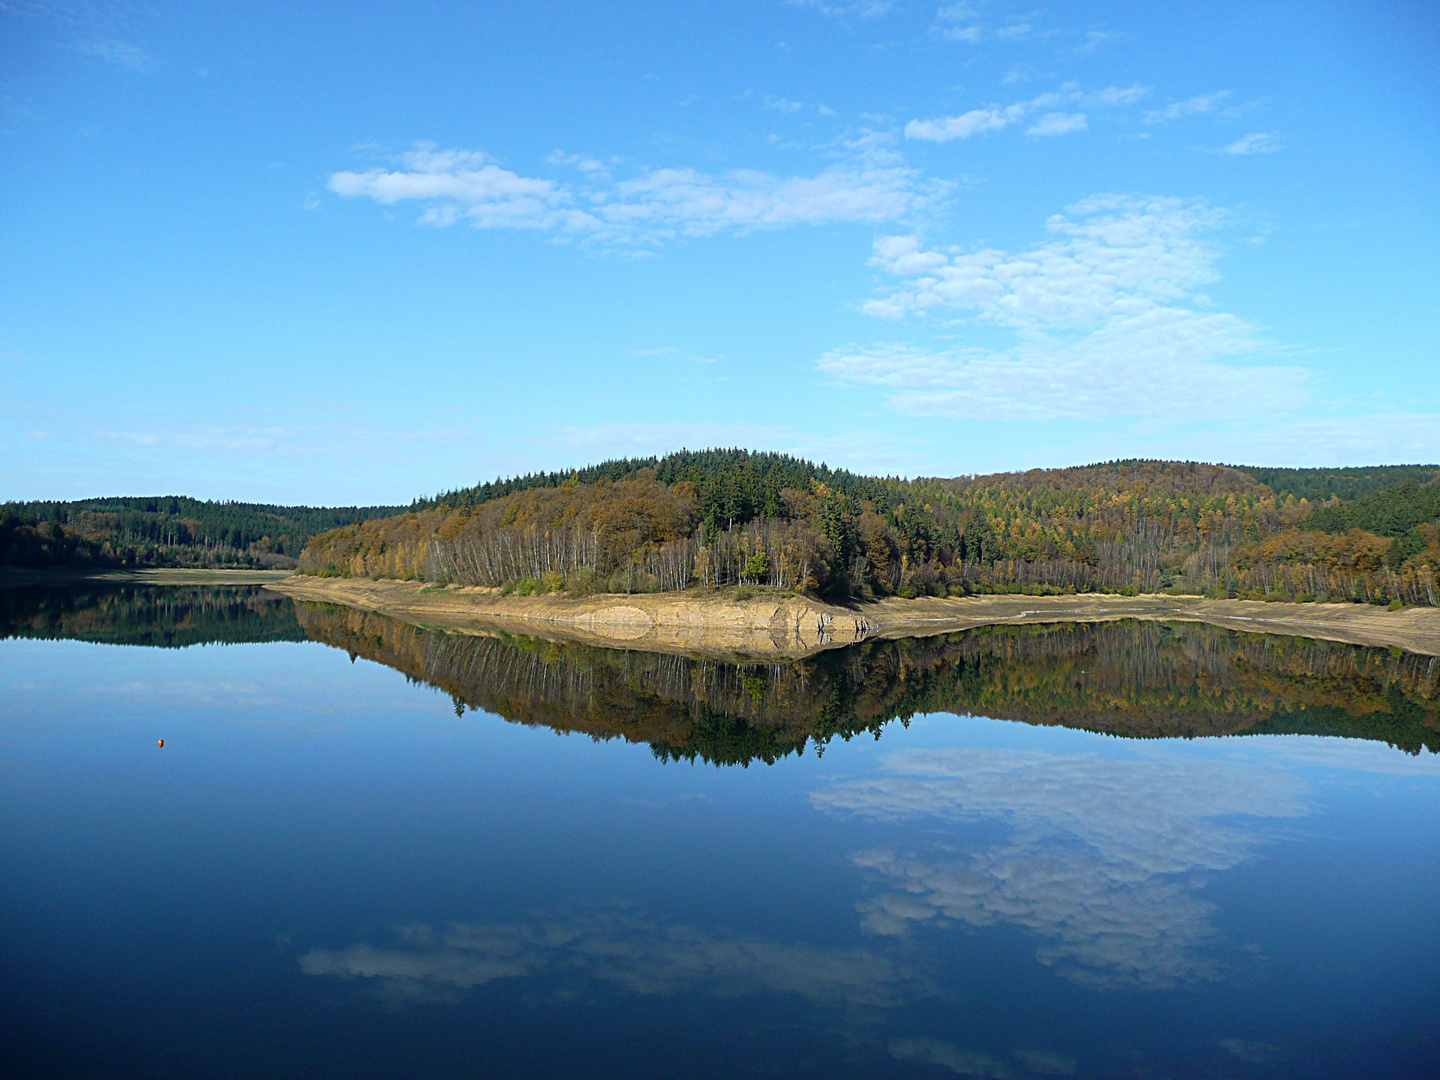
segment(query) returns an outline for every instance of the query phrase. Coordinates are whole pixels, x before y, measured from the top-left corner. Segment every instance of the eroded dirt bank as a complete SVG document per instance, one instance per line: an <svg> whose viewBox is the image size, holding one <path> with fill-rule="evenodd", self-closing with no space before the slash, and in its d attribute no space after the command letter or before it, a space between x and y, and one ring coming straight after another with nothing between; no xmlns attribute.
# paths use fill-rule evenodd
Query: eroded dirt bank
<svg viewBox="0 0 1440 1080"><path fill-rule="evenodd" d="M1089 594L1057 597L999 596L909 600L891 599L845 607L800 597L784 598L762 592L742 601L724 593L501 597L497 590L469 587L438 587L403 581L295 576L265 584L296 599L334 603L384 614L413 624L471 631L499 630L605 646L718 657L799 657L873 637L893 638L925 636L993 624L1108 621L1125 618L1202 621L1238 630L1284 634L1367 645L1393 646L1424 655L1440 656L1440 609L1412 608L1394 612L1360 604L1289 604L1147 595L1134 597Z"/></svg>

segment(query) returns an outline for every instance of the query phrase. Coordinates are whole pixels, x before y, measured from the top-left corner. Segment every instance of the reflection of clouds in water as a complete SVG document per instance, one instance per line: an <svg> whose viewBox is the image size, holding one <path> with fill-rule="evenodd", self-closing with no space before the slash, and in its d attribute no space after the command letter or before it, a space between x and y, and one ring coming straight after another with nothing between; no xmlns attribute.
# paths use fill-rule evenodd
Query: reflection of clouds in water
<svg viewBox="0 0 1440 1080"><path fill-rule="evenodd" d="M1007 1080L1018 1074L1009 1062L987 1053L963 1049L941 1040L922 1037L892 1040L889 1044L890 1055L898 1060L942 1067L958 1075ZM1074 1058L1046 1051L1021 1049L1014 1052L1013 1056L1020 1065L1019 1073L1030 1073L1047 1076L1067 1076L1075 1074L1077 1063Z"/></svg>
<svg viewBox="0 0 1440 1080"><path fill-rule="evenodd" d="M132 679L120 683L87 685L83 689L91 697L137 699L148 704L183 702L199 704L217 704L257 706L275 706L285 700L281 688L276 685L266 685L256 680L198 679L168 679L146 680Z"/></svg>
<svg viewBox="0 0 1440 1080"><path fill-rule="evenodd" d="M1264 737L1254 749L1263 751L1278 764L1320 767L1371 774L1427 776L1440 776L1440 757L1427 751L1414 755L1402 753L1390 746L1379 742L1316 736L1292 736Z"/></svg>
<svg viewBox="0 0 1440 1080"><path fill-rule="evenodd" d="M448 1000L456 991L507 978L577 975L603 981L640 995L665 995L699 991L727 997L759 992L794 994L818 1004L887 1007L916 992L929 992L913 972L876 951L826 948L713 933L683 925L661 925L627 912L604 912L587 915L542 919L532 924L490 925L455 925L439 934L424 926L398 927L399 948L379 949L363 943L338 950L311 950L299 962L306 975L377 979L388 997L413 1001Z"/></svg>
<svg viewBox="0 0 1440 1080"><path fill-rule="evenodd" d="M940 1066L960 1075L1007 1080L1013 1076L1011 1069L1003 1062L987 1054L963 1049L943 1041L929 1038L893 1039L889 1045L890 1054L898 1060Z"/></svg>
<svg viewBox="0 0 1440 1080"><path fill-rule="evenodd" d="M1308 812L1294 776L1233 761L1205 760L1146 750L1121 758L1022 751L970 749L901 752L886 759L890 775L870 780L842 781L813 793L812 800L820 809L853 811L871 819L894 820L922 815L968 821L1001 817L1018 828L1071 836L1092 847L1108 861L1122 862L1146 873L1176 873L1198 868L1225 869L1243 861L1259 841L1252 831L1219 823L1216 819L1233 816L1294 817Z"/></svg>
<svg viewBox="0 0 1440 1080"><path fill-rule="evenodd" d="M1211 760L1146 748L1121 758L983 749L903 752L887 759L888 776L833 783L811 795L816 807L885 821L922 816L965 821L1001 818L1014 828L1007 843L966 855L940 850L918 855L884 848L854 855L854 863L889 884L891 890L859 904L865 928L878 934L901 934L915 922L951 920L977 926L1001 922L1023 926L1050 940L1038 950L1037 958L1075 981L1101 987L1157 988L1217 977L1218 965L1198 952L1213 940L1212 905L1194 895L1193 871L1230 869L1251 857L1266 838L1225 819L1298 817L1308 812L1295 775L1233 760Z"/></svg>
<svg viewBox="0 0 1440 1080"><path fill-rule="evenodd" d="M896 890L860 903L864 927L874 933L901 934L912 921L942 918L979 926L1001 922L1022 926L1051 940L1037 949L1037 958L1074 981L1102 988L1119 987L1157 988L1218 977L1217 965L1195 953L1215 936L1209 922L1214 906L1190 893L1181 882L1165 877L1147 876L1122 865L1107 864L1084 851L1051 851L1039 837L1032 841L980 853L963 862L930 860L878 851L855 855L856 864L881 876Z"/></svg>
<svg viewBox="0 0 1440 1080"><path fill-rule="evenodd" d="M1271 1044L1235 1038L1223 1038L1218 1041L1220 1046L1228 1051L1236 1057L1243 1061L1255 1064L1262 1064L1273 1058L1277 1048Z"/></svg>
<svg viewBox="0 0 1440 1080"><path fill-rule="evenodd" d="M1073 1075L1076 1071L1077 1063L1075 1058L1042 1050L1016 1050L1015 1055L1029 1071L1042 1075L1060 1076Z"/></svg>

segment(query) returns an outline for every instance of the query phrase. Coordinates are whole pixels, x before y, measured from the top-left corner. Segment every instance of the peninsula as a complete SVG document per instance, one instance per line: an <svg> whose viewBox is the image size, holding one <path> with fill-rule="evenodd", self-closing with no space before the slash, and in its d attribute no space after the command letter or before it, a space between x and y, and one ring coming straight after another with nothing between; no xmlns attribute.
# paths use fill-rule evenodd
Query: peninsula
<svg viewBox="0 0 1440 1080"><path fill-rule="evenodd" d="M1193 618L1236 629L1294 634L1440 654L1440 467L1418 465L1329 470L1263 469L1186 462L1118 461L1074 468L946 479L867 477L782 455L731 449L612 461L568 472L531 474L417 500L407 513L376 516L313 535L297 559L299 575L274 586L298 598L333 602L451 629L509 628L592 643L718 655L804 655L870 637L911 637L998 623Z"/></svg>

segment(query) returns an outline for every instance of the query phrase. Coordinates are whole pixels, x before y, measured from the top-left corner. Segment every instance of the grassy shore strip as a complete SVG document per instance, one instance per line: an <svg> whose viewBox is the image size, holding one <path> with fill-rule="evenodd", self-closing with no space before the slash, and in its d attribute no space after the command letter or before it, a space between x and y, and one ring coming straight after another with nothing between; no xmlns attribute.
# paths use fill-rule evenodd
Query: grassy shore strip
<svg viewBox="0 0 1440 1080"><path fill-rule="evenodd" d="M876 636L889 639L926 636L994 624L1109 621L1126 618L1202 621L1241 631L1271 633L1401 649L1423 655L1440 656L1440 608L1410 608L1394 611L1359 604L1295 604L1153 595L1084 594L1049 597L1010 595L886 600L845 606L757 589L741 600L731 592L617 595L501 597L495 589L460 587L439 588L409 581L294 576L267 585L297 599L333 603L392 616L413 624L472 630L500 629L616 647L720 655L799 657Z"/></svg>
<svg viewBox="0 0 1440 1080"><path fill-rule="evenodd" d="M35 569L3 566L0 570L0 587L64 585L85 582L105 582L162 585L253 585L274 583L293 576L290 570L279 570L158 568L127 570L101 570Z"/></svg>

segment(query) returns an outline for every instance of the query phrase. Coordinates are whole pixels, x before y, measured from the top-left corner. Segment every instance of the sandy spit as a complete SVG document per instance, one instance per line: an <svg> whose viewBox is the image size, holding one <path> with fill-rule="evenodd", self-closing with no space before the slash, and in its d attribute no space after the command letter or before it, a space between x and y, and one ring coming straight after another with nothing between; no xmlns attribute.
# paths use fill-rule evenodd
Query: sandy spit
<svg viewBox="0 0 1440 1080"><path fill-rule="evenodd" d="M1294 604L1149 595L1131 597L1091 594L1054 597L1004 596L896 599L842 606L802 597L784 598L761 591L741 602L724 593L502 597L493 589L451 586L443 589L417 582L298 576L267 582L265 586L300 600L327 602L384 614L412 624L472 632L508 631L560 641L714 657L797 658L873 637L890 639L933 635L987 625L1107 621L1125 618L1202 621L1237 630L1291 635L1400 649L1440 657L1440 608L1411 608L1395 611L1359 604Z"/></svg>

